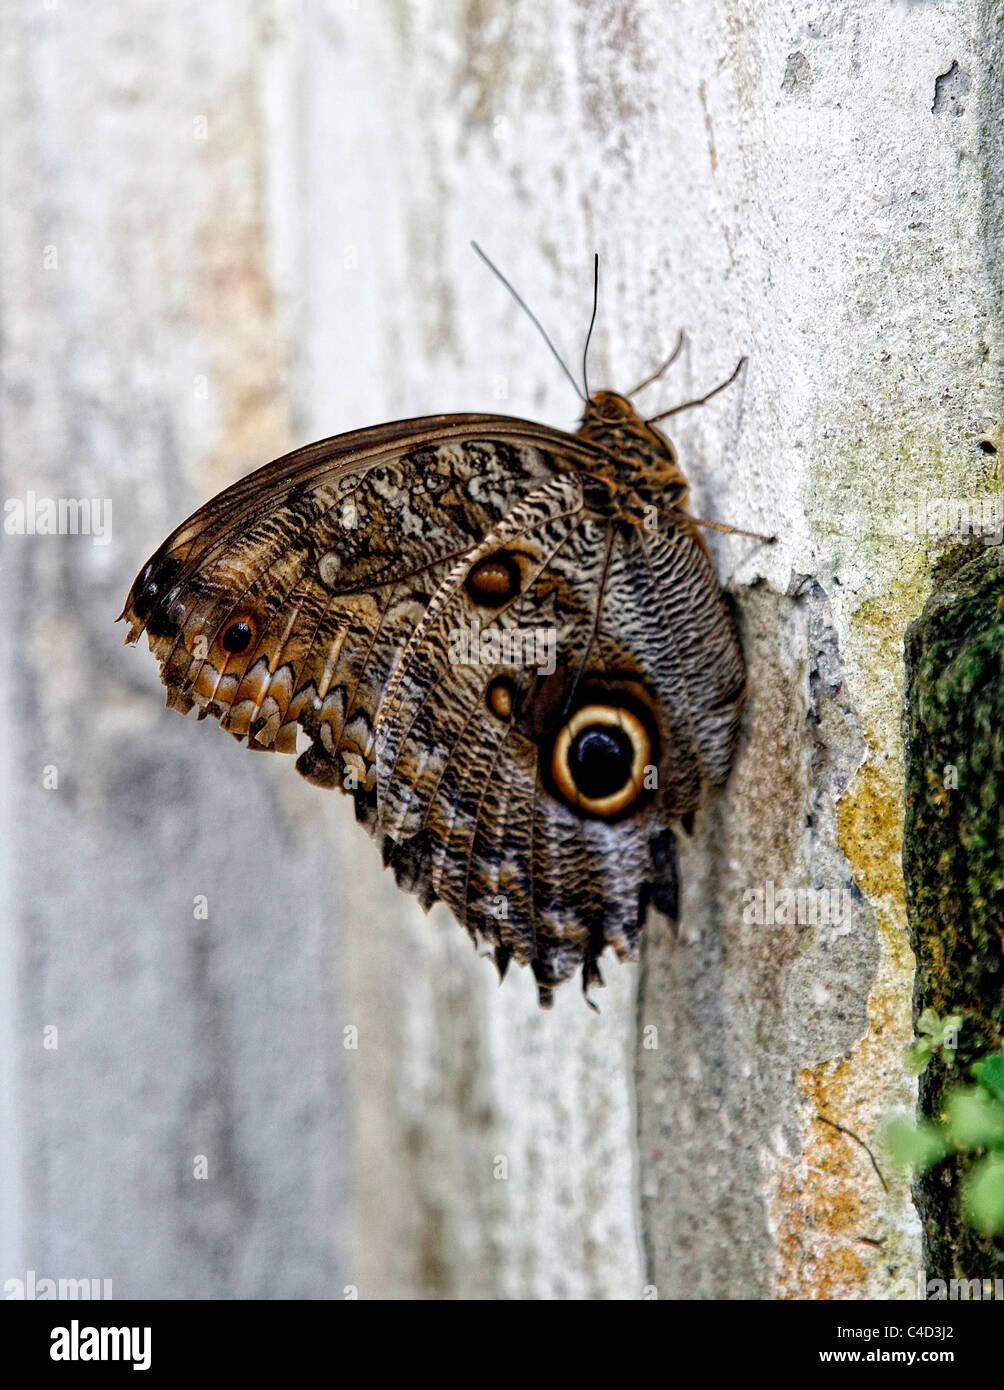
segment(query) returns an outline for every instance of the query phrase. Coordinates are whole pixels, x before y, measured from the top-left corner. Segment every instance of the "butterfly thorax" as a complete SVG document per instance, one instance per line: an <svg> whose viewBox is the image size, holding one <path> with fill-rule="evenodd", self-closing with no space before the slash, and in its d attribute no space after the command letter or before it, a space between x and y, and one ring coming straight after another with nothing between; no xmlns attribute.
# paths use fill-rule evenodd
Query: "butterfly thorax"
<svg viewBox="0 0 1004 1390"><path fill-rule="evenodd" d="M687 482L678 466L673 446L663 434L639 416L627 398L610 391L600 391L589 398L578 435L603 451L606 458L593 472L611 488L617 511L627 519L638 521L638 513L653 505L683 508L686 502Z"/></svg>

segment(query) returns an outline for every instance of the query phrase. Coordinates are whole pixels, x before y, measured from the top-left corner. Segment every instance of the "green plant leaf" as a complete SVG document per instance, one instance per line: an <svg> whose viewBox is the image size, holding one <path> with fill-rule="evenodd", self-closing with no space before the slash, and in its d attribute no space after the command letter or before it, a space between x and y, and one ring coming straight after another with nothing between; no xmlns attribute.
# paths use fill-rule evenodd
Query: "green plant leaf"
<svg viewBox="0 0 1004 1390"><path fill-rule="evenodd" d="M950 1065L954 1064L955 1040L964 1016L952 1013L941 1020L932 1008L926 1008L921 1014L917 1023L917 1036L906 1053L906 1065L913 1074L920 1075L925 1071L934 1053L940 1048L944 1049L946 1062Z"/></svg>
<svg viewBox="0 0 1004 1390"><path fill-rule="evenodd" d="M970 1069L972 1074L984 1091L988 1093L999 1101L1004 1101L1004 1055L1000 1053L993 1053L973 1064Z"/></svg>
<svg viewBox="0 0 1004 1390"><path fill-rule="evenodd" d="M901 1118L892 1121L887 1127L885 1133L885 1143L893 1158L899 1163L920 1169L929 1167L941 1160L950 1151L945 1136L939 1126L928 1120L922 1120L917 1123Z"/></svg>
<svg viewBox="0 0 1004 1390"><path fill-rule="evenodd" d="M925 1038L916 1040L908 1048L905 1058L906 1066L912 1074L919 1076L925 1071L934 1053L934 1047L931 1041Z"/></svg>
<svg viewBox="0 0 1004 1390"><path fill-rule="evenodd" d="M947 1098L947 1128L950 1139L959 1149L970 1149L984 1147L992 1148L1004 1145L1004 1106L994 1100L980 1087L952 1089Z"/></svg>
<svg viewBox="0 0 1004 1390"><path fill-rule="evenodd" d="M995 1152L985 1157L974 1167L963 1188L962 1200L963 1212L968 1222L986 1235L993 1235L1004 1229L1004 1155Z"/></svg>
<svg viewBox="0 0 1004 1390"><path fill-rule="evenodd" d="M941 1026L941 1022L937 1014L931 1007L924 1009L918 1020L916 1030L918 1034L925 1034L933 1037L939 1033Z"/></svg>

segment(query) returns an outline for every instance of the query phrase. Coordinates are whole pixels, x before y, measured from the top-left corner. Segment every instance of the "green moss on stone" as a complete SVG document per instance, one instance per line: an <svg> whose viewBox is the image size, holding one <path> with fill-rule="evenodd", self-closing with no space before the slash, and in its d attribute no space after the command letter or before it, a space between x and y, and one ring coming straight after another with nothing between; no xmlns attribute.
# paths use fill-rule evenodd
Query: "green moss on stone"
<svg viewBox="0 0 1004 1390"><path fill-rule="evenodd" d="M935 590L918 620L907 631L906 790L904 862L911 941L917 958L915 1013L931 1006L940 1017L951 1012L966 1014L954 1070L938 1057L921 1080L921 1111L936 1118L941 1114L946 1086L968 1078L968 1063L999 1044L1004 1036L1004 552L977 544L952 551L935 574ZM1004 1275L1004 1240L983 1238L961 1221L958 1201L959 1181L968 1160L952 1159L933 1169L917 1183L916 1195L925 1230L928 1275L947 1279Z"/></svg>

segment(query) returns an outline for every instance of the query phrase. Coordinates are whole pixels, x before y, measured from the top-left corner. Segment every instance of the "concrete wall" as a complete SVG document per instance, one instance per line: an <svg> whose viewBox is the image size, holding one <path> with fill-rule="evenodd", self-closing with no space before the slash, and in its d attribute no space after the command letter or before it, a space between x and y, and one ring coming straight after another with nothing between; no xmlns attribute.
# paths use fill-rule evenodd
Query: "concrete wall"
<svg viewBox="0 0 1004 1390"><path fill-rule="evenodd" d="M912 980L900 872L902 631L923 604L936 543L914 535L903 508L918 496L980 496L996 488L995 460L977 445L1001 431L1000 237L1002 25L990 0L598 3L291 3L6 4L2 90L3 494L111 498L113 538L0 536L6 726L0 1010L0 1275L110 1278L123 1296L466 1297L789 1297L907 1295L916 1287L920 1231L902 1178L883 1189L863 1149L819 1114L875 1145L880 1116L914 1095L902 1067ZM442 907L427 917L392 885L345 802L302 783L286 760L252 758L216 728L164 710L154 663L112 625L135 571L174 524L225 483L294 444L384 419L449 410L501 410L573 428L577 403L530 326L467 248L473 236L500 262L574 362L589 318L592 250L601 253L601 308L591 361L593 383L628 389L688 330L674 373L643 399L654 411L711 387L748 353L747 373L712 404L671 421L696 514L780 534L778 546L711 538L740 615L752 687L742 745L730 786L707 801L683 856L684 910L678 939L653 920L640 969L610 963L598 1017L569 986L546 1016L524 971L502 987ZM766 885L847 892L853 911L835 925L743 922L752 892Z"/></svg>

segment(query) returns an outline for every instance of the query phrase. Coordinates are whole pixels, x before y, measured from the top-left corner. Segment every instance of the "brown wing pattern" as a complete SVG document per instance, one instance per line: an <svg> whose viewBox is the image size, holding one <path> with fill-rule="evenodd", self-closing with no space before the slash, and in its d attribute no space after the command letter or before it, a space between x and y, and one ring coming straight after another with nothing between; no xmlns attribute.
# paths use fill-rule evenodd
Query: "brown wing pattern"
<svg viewBox="0 0 1004 1390"><path fill-rule="evenodd" d="M462 426L448 431L438 419L405 422L326 441L266 466L210 501L170 536L137 577L122 616L130 623L129 642L146 630L173 705L185 712L195 704L253 747L293 752L298 722L331 754L357 714L372 722L393 657L411 633L446 568L503 515L510 490L550 475L550 463L534 445L464 437L482 417L456 417ZM236 650L246 633L231 630L243 622L250 630L247 647ZM319 768L319 755L302 768L308 775Z"/></svg>
<svg viewBox="0 0 1004 1390"><path fill-rule="evenodd" d="M671 820L695 809L702 780L722 781L728 769L744 691L741 653L706 551L686 521L652 533L625 519L596 444L530 423L490 416L452 416L397 423L324 441L262 468L209 502L173 533L139 574L125 606L131 642L146 630L173 707L212 716L251 748L295 752L298 728L311 739L296 767L311 782L352 792L357 816L376 837L400 885L429 905L442 899L474 938L492 947L501 972L512 957L533 967L542 1004L559 982L581 969L584 987L599 981L597 958L607 944L623 959L633 959L647 901L676 916L676 859ZM516 644L500 654L483 642L485 629ZM545 635L528 661L526 634ZM607 784L626 781L622 808ZM457 636L468 633L466 655L458 655Z"/></svg>

